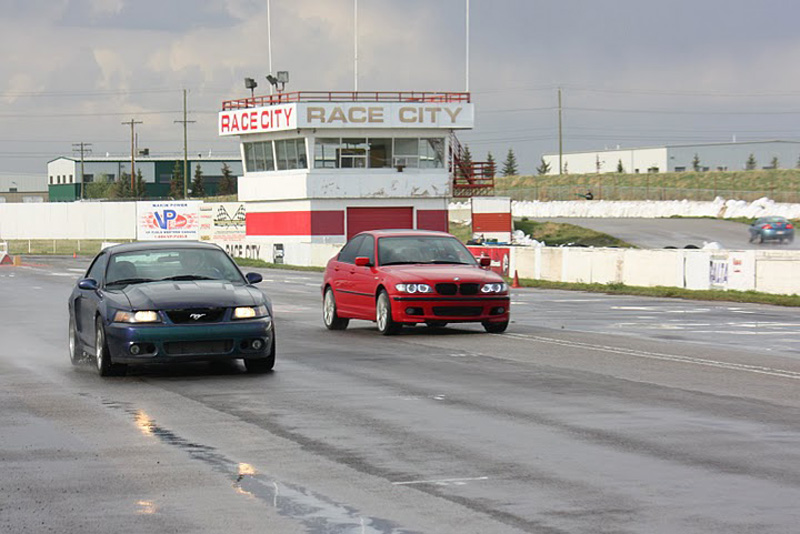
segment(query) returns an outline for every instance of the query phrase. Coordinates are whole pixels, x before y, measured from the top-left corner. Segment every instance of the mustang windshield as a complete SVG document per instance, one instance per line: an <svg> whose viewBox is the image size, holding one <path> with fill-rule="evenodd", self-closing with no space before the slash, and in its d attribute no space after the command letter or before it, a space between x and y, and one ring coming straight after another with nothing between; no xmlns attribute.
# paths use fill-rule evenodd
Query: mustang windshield
<svg viewBox="0 0 800 534"><path fill-rule="evenodd" d="M177 248L169 250L159 249L134 251L116 254L110 258L106 273L106 286L113 285L121 286L129 284L169 280L173 281L200 280L219 280L237 283L245 282L236 266L223 251L212 249L184 248Z"/></svg>
<svg viewBox="0 0 800 534"><path fill-rule="evenodd" d="M455 238L442 236L400 236L396 237L383 237L378 240L378 259L380 265L413 264L458 264L477 265L475 258L463 244Z"/></svg>

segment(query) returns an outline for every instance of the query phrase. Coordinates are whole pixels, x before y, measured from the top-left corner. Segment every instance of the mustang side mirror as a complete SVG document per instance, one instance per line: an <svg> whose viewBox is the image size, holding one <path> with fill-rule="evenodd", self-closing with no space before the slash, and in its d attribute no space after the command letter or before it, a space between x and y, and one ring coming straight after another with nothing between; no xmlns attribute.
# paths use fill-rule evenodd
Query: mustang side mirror
<svg viewBox="0 0 800 534"><path fill-rule="evenodd" d="M262 275L258 274L260 273L251 272L244 275L247 280L249 284L255 284L260 283L263 279Z"/></svg>
<svg viewBox="0 0 800 534"><path fill-rule="evenodd" d="M356 257L355 260L355 265L360 266L370 266L371 262L369 258L367 257Z"/></svg>
<svg viewBox="0 0 800 534"><path fill-rule="evenodd" d="M489 267L491 264L491 258L487 256L481 256L479 259L479 263L481 267Z"/></svg>
<svg viewBox="0 0 800 534"><path fill-rule="evenodd" d="M98 284L96 280L90 278L86 278L79 281L78 285L79 289L85 290L89 290L93 291L98 289Z"/></svg>

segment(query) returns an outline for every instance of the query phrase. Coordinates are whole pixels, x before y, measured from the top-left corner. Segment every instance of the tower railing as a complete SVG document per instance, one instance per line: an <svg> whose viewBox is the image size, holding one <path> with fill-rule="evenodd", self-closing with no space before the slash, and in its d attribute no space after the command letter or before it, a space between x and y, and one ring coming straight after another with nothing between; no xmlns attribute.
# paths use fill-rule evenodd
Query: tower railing
<svg viewBox="0 0 800 534"><path fill-rule="evenodd" d="M372 91L303 91L301 92L289 92L223 101L222 110L224 111L299 102L393 102L426 103L471 103L470 93L462 92L429 92L407 91L394 92Z"/></svg>

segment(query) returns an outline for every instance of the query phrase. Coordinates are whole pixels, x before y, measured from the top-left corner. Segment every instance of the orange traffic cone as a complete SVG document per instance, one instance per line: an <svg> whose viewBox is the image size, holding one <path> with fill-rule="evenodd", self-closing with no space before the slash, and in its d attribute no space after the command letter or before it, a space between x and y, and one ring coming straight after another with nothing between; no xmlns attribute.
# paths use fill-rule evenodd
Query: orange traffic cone
<svg viewBox="0 0 800 534"><path fill-rule="evenodd" d="M77 253L75 252L73 252L73 258L77 258Z"/></svg>
<svg viewBox="0 0 800 534"><path fill-rule="evenodd" d="M512 283L511 287L514 288L519 288L521 287L519 281L518 273L516 269L515 272Z"/></svg>

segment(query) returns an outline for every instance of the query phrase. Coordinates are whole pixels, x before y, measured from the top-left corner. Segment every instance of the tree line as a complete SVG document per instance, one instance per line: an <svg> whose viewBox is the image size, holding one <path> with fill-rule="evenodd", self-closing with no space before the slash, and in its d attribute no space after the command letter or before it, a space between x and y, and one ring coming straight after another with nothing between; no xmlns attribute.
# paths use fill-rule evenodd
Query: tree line
<svg viewBox="0 0 800 534"><path fill-rule="evenodd" d="M140 199L147 197L146 185L140 168L136 170L136 178L132 181L129 173L122 173L118 180L109 182L106 175L100 175L98 181L85 183L85 198ZM204 174L199 163L195 166L193 178L187 188L188 198L201 198L206 196L206 186ZM184 194L183 166L177 160L171 174L169 196L174 199L184 199ZM221 170L222 177L218 183L216 194L221 195L236 194L236 181L230 168L227 163L223 163Z"/></svg>

